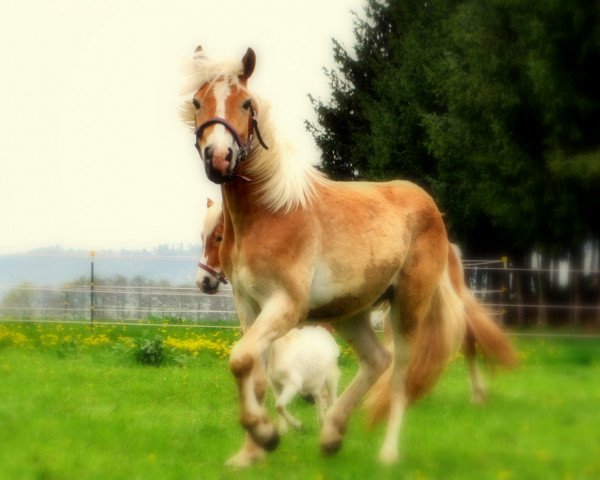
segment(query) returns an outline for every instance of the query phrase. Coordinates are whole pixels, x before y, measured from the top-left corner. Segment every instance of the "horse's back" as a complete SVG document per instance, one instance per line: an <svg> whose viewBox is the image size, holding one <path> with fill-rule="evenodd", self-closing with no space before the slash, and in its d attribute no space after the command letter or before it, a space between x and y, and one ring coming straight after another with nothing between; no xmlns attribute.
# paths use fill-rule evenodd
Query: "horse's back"
<svg viewBox="0 0 600 480"><path fill-rule="evenodd" d="M412 221L421 223L425 220L441 221L441 215L432 197L423 189L412 182L401 180L384 182L328 182L321 185L318 191L313 210L322 225L328 237L337 230L346 235L351 234L353 229L368 235L369 231L386 234L397 235L413 228Z"/></svg>

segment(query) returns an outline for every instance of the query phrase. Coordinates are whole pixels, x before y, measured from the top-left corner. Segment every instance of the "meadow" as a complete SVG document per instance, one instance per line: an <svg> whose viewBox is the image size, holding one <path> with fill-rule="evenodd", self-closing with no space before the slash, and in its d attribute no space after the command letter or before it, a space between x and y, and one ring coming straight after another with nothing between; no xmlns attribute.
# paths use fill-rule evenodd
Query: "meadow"
<svg viewBox="0 0 600 480"><path fill-rule="evenodd" d="M227 369L227 353L240 334L237 329L125 325L31 324L0 322L0 479L372 479L600 479L600 339L516 337L521 366L510 372L485 368L491 397L484 407L470 405L467 369L459 357L451 364L432 393L408 411L401 439L402 459L396 467L383 467L375 459L384 433L381 426L368 430L361 410L354 416L340 454L327 459L319 454L315 407L298 398L289 409L305 422L302 432L290 431L264 462L245 471L232 471L223 466L225 460L239 448L243 435L237 421L237 403L234 383ZM357 368L346 346L340 362L345 385Z"/></svg>

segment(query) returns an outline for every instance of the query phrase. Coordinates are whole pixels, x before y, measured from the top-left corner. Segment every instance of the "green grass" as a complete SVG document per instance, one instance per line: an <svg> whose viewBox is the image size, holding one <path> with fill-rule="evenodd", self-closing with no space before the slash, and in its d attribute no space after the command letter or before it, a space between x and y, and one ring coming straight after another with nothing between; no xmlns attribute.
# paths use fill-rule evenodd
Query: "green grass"
<svg viewBox="0 0 600 480"><path fill-rule="evenodd" d="M600 340L584 340L519 338L522 367L512 372L500 371L490 379L490 369L486 370L491 399L484 408L470 405L468 379L463 362L454 362L429 396L409 410L401 436L402 456L400 464L390 469L379 465L375 459L383 437L383 428L365 429L363 412L354 415L343 448L336 457L323 458L318 451L318 431L314 407L297 399L289 408L305 422L304 432L289 432L266 461L241 473L224 468L223 462L240 447L243 435L238 423L235 386L227 369L226 349L237 339L236 331L164 327L143 332L144 327L103 327L0 324L0 479L372 479L400 478L417 479L600 479ZM170 341L180 361L157 367L136 364L129 339L158 333ZM354 361L346 354L341 363L345 384L355 371Z"/></svg>

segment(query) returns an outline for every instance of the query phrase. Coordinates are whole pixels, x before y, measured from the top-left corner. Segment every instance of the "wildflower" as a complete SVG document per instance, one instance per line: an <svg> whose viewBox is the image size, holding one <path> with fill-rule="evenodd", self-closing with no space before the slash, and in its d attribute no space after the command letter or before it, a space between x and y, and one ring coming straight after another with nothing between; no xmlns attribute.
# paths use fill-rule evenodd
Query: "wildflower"
<svg viewBox="0 0 600 480"><path fill-rule="evenodd" d="M110 340L106 334L99 334L101 335L92 336L85 338L82 343L85 346L93 347L110 343Z"/></svg>
<svg viewBox="0 0 600 480"><path fill-rule="evenodd" d="M40 342L42 346L47 347L52 347L57 345L59 339L58 335L49 333L45 334L40 335Z"/></svg>

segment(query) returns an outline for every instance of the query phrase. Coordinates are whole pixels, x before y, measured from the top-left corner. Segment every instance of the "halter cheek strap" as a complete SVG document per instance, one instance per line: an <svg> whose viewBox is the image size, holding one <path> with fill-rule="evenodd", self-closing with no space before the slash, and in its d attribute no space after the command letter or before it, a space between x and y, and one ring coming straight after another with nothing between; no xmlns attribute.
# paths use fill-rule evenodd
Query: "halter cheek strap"
<svg viewBox="0 0 600 480"><path fill-rule="evenodd" d="M198 265L198 267L204 270L213 276L221 283L226 286L228 283L227 279L223 272L218 272L207 265L200 262Z"/></svg>

